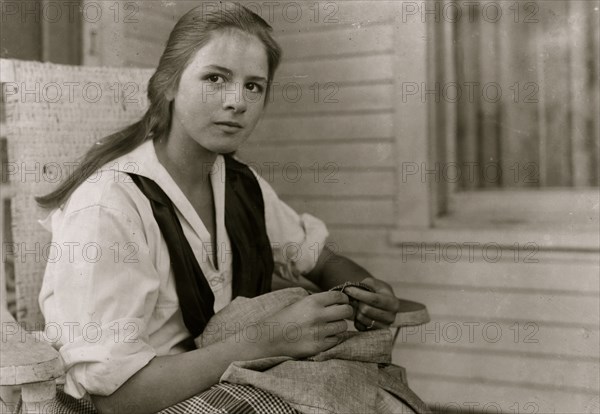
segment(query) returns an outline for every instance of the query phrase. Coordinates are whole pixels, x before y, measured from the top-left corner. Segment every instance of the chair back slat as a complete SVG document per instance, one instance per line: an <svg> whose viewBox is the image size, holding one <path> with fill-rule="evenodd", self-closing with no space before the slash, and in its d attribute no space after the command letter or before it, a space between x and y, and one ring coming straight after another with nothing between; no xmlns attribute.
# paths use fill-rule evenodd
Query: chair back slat
<svg viewBox="0 0 600 414"><path fill-rule="evenodd" d="M14 80L3 81L6 115L5 121L8 156L8 164L5 169L11 186L14 190L11 202L12 224L12 246L16 281L17 319L25 324L28 329L40 329L43 325L43 318L39 309L38 298L46 262L54 257L56 252L68 253L68 246L50 245L51 235L37 221L48 216L49 212L37 206L33 196L46 194L64 180L90 146L101 138L139 120L147 107L147 83L153 71L148 69L104 68L60 65L36 62L2 59L2 67L13 67Z"/></svg>

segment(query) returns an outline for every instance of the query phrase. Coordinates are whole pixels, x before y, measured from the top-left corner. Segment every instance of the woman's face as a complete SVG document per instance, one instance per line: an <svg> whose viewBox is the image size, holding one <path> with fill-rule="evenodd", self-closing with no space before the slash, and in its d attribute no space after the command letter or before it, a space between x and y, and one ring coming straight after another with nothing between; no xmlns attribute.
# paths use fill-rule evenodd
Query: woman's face
<svg viewBox="0 0 600 414"><path fill-rule="evenodd" d="M213 35L211 40L197 52L183 72L176 93L172 96L174 103L170 138L183 139L189 145L189 137L206 150L216 153L226 153L234 151L248 138L263 112L268 73L268 60L264 45L256 36L237 30L227 30Z"/></svg>

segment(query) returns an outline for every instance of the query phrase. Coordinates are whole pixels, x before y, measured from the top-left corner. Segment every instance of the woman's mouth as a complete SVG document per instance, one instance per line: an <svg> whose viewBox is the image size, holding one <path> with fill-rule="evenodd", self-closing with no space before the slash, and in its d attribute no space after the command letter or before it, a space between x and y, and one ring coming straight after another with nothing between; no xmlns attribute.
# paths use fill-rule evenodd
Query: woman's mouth
<svg viewBox="0 0 600 414"><path fill-rule="evenodd" d="M240 131L243 127L242 125L236 122L230 121L219 121L213 123L218 126L221 130L225 132L232 133Z"/></svg>

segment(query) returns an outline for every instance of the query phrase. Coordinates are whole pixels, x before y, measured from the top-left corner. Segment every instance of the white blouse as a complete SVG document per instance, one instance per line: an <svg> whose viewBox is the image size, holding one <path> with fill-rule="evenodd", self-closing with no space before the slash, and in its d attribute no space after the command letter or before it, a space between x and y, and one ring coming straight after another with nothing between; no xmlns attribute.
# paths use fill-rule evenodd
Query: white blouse
<svg viewBox="0 0 600 414"><path fill-rule="evenodd" d="M39 298L40 305L46 321L47 336L58 339L59 352L67 369L65 392L79 399L88 394L109 395L156 356L180 353L188 349L190 335L184 324L177 296L167 247L153 214L149 201L125 172L135 173L153 179L173 201L185 235L215 296L215 313L232 300L232 265L231 248L224 221L225 183L225 164L222 156L218 156L210 175L214 195L217 251L215 264L210 234L189 201L157 158L153 143L150 139L131 152L107 164L76 189L65 206L52 212L41 224L52 233L52 246L58 253L49 257ZM299 215L279 199L269 184L257 174L264 201L267 233L273 249L275 272L284 278L294 280L313 269L328 235L325 225L319 220L307 214Z"/></svg>

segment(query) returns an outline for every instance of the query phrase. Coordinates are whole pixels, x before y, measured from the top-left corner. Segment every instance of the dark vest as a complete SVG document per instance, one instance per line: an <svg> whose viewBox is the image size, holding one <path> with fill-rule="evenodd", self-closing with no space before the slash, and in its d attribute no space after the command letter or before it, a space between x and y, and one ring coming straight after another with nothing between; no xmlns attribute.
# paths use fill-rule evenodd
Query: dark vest
<svg viewBox="0 0 600 414"><path fill-rule="evenodd" d="M250 168L225 154L226 177L225 188L225 226L231 242L233 271L232 292L233 298L239 296L254 297L270 291L274 265L272 252L266 229L263 196L258 182ZM194 338L200 335L214 313L214 296L208 283L184 234L173 204L161 188L151 179L136 174L128 173L134 182L150 201L154 216L166 241L175 278L176 289L185 325Z"/></svg>

